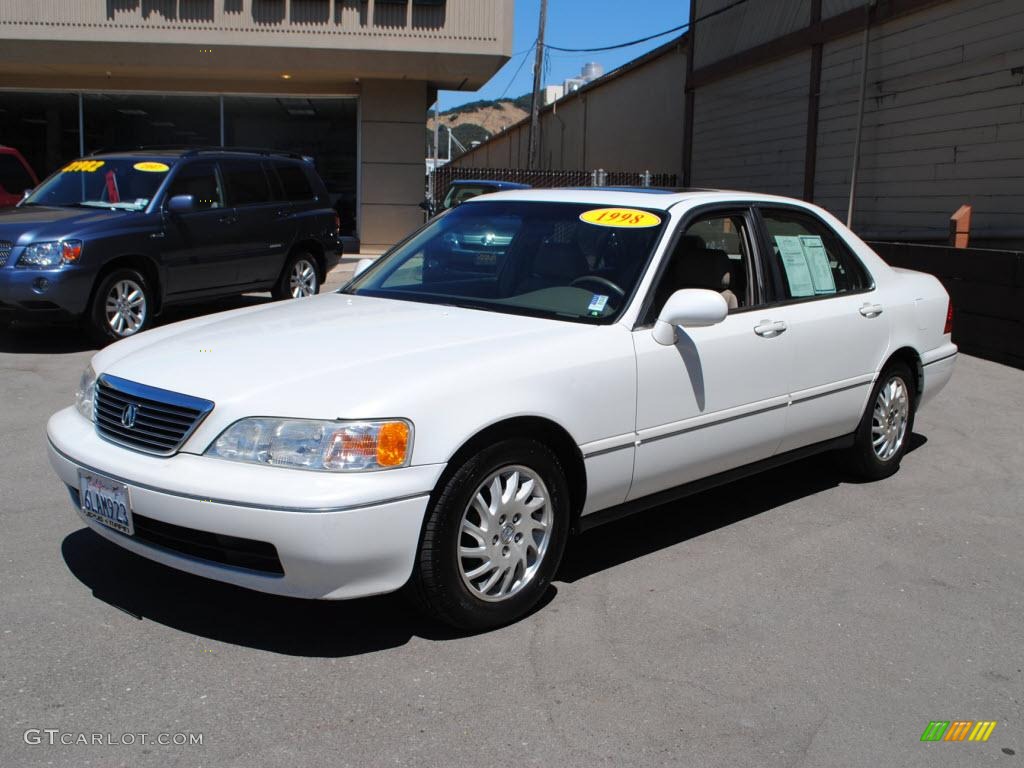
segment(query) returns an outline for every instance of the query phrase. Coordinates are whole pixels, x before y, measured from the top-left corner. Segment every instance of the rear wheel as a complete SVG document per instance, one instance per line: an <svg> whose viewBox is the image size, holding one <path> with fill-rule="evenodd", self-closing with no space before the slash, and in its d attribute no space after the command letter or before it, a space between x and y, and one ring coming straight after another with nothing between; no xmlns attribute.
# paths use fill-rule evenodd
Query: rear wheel
<svg viewBox="0 0 1024 768"><path fill-rule="evenodd" d="M290 257L273 291L274 299L302 298L319 294L320 285L319 274L315 258L307 252L297 252Z"/></svg>
<svg viewBox="0 0 1024 768"><path fill-rule="evenodd" d="M132 336L147 329L151 325L152 317L153 298L145 277L137 269L116 269L102 279L96 289L88 315L89 329L98 342L107 343Z"/></svg>
<svg viewBox="0 0 1024 768"><path fill-rule="evenodd" d="M874 387L865 412L856 432L854 445L848 453L850 467L858 476L871 480L889 477L898 470L912 432L915 412L915 393L912 374L909 367L903 362L893 362L883 370Z"/></svg>
<svg viewBox="0 0 1024 768"><path fill-rule="evenodd" d="M568 491L564 473L555 454L546 446L533 440L517 439L494 444L467 460L445 484L428 513L412 584L416 597L429 614L453 626L468 630L483 630L510 623L530 611L544 595L560 563L569 529Z"/></svg>

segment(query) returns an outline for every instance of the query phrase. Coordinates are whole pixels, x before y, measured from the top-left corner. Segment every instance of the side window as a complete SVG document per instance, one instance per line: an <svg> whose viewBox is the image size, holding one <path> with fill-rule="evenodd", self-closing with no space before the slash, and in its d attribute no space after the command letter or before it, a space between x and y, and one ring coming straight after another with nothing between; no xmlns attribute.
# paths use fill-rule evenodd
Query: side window
<svg viewBox="0 0 1024 768"><path fill-rule="evenodd" d="M193 195L197 210L206 210L224 207L224 196L216 172L214 162L194 162L181 167L171 183L167 195L167 199L177 195Z"/></svg>
<svg viewBox="0 0 1024 768"><path fill-rule="evenodd" d="M786 297L791 299L833 295L864 290L870 287L870 279L860 263L834 230L813 216L785 209L762 209L761 212L774 261L781 275Z"/></svg>
<svg viewBox="0 0 1024 768"><path fill-rule="evenodd" d="M261 165L258 161L236 160L221 161L221 168L226 180L230 204L235 206L264 203L271 201L272 197L268 181Z"/></svg>
<svg viewBox="0 0 1024 768"><path fill-rule="evenodd" d="M275 162L274 167L283 189L284 198L292 202L307 201L315 198L315 193L303 169L296 163Z"/></svg>
<svg viewBox="0 0 1024 768"><path fill-rule="evenodd" d="M754 282L751 271L752 258L751 239L745 216L741 212L712 214L697 219L689 225L670 255L668 264L656 288L654 301L649 308L645 322L653 322L670 296L676 291L687 288L709 289L720 293L726 300L730 312L754 306L755 302Z"/></svg>

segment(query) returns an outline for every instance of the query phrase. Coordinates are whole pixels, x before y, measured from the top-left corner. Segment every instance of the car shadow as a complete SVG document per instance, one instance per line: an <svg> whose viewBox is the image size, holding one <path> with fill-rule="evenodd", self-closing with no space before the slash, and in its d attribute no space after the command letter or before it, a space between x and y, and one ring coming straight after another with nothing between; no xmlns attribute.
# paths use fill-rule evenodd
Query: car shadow
<svg viewBox="0 0 1024 768"><path fill-rule="evenodd" d="M825 453L739 480L587 530L570 541L557 577L558 581L572 583L601 571L698 537L792 502L815 495L843 484L858 484L866 482L844 473L835 454ZM908 454L924 445L928 438L913 432L907 446Z"/></svg>
<svg viewBox="0 0 1024 768"><path fill-rule="evenodd" d="M338 602L294 599L256 592L175 570L123 550L85 527L67 535L62 544L62 556L69 570L98 599L140 620L146 619L205 639L293 656L339 658L399 647L414 637L442 641L468 636L421 615L402 593ZM555 582L571 583L798 500L852 481L839 470L833 457L823 454L591 529L571 540ZM554 584L533 612L541 610L558 595ZM912 451L927 442L923 435L913 434L907 451Z"/></svg>

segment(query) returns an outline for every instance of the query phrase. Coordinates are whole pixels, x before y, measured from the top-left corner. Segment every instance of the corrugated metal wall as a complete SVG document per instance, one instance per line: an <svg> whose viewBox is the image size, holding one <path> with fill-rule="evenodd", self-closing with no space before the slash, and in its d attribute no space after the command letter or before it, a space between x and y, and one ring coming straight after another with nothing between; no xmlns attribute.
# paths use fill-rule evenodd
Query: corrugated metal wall
<svg viewBox="0 0 1024 768"><path fill-rule="evenodd" d="M581 170L602 168L606 170L679 174L682 169L684 97L686 50L680 45L620 75L609 77L597 85L557 103L555 109L542 112L541 120L540 167L553 170ZM523 168L528 166L529 123L520 123L458 159L455 164L465 167Z"/></svg>
<svg viewBox="0 0 1024 768"><path fill-rule="evenodd" d="M974 205L973 229L976 237L999 236L1024 237L1024 12L1020 0L954 0L887 23L872 32L857 209L854 227L872 237L943 237L948 231L948 216L964 202ZM862 35L852 35L824 46L815 201L836 212L845 211L860 80Z"/></svg>
<svg viewBox="0 0 1024 768"><path fill-rule="evenodd" d="M694 66L699 68L770 41L806 26L810 19L810 0L752 0L736 5L734 0L693 0L696 4L699 32L695 49Z"/></svg>
<svg viewBox="0 0 1024 768"><path fill-rule="evenodd" d="M693 185L762 191L799 197L802 193L809 79L810 53L804 53L700 87L695 94L692 164Z"/></svg>

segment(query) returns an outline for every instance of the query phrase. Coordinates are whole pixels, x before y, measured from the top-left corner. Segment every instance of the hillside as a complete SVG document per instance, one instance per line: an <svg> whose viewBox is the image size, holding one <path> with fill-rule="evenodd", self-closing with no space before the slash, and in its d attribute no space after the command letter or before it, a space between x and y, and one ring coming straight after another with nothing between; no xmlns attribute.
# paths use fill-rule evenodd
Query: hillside
<svg viewBox="0 0 1024 768"><path fill-rule="evenodd" d="M447 151L447 137L445 127L451 128L455 138L468 149L475 140L480 142L518 122L527 116L530 104L530 95L525 95L516 99L471 102L441 113L440 120L442 126L440 141L442 157ZM434 127L433 113L429 113L427 121L427 150L429 155Z"/></svg>

